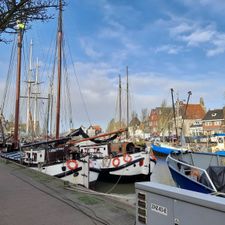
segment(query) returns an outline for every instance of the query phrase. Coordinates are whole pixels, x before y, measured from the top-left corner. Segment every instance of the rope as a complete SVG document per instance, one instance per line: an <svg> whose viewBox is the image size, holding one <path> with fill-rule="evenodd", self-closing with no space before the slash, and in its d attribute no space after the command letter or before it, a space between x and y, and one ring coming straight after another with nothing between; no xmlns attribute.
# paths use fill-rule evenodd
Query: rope
<svg viewBox="0 0 225 225"><path fill-rule="evenodd" d="M6 99L10 84L10 78L12 78L13 70L13 64L14 66L13 61L15 60L15 56L16 42L16 36L15 36L12 47L10 57L10 61L8 70L7 74L7 78L6 83L3 94L2 104L1 109L3 113L4 110Z"/></svg>
<svg viewBox="0 0 225 225"><path fill-rule="evenodd" d="M69 121L70 128L74 127L73 126L72 113L72 107L70 95L70 87L69 83L70 85L69 78L67 68L67 64L65 54L65 42L63 42L63 58L65 73L65 79L66 87L65 91L66 89L66 94L67 98L66 98L68 102L69 108L69 116L68 116L70 120Z"/></svg>
<svg viewBox="0 0 225 225"><path fill-rule="evenodd" d="M53 55L54 59L53 58L53 63L52 76L51 74L50 79L49 92L51 97L50 102L50 135L52 135L53 125L53 111L54 99L55 101L54 96L54 88L53 90L54 85L54 81L55 69L56 65L57 51L56 52L57 46L57 40L55 43L55 51Z"/></svg>
<svg viewBox="0 0 225 225"><path fill-rule="evenodd" d="M69 43L69 41L67 45L68 47L69 53L71 60L74 73L78 87L78 88L81 98L84 108L86 115L88 119L90 125L92 124L91 121L90 117L88 112L86 102L85 104L83 93L82 94L81 89L78 77L76 72L74 63L71 52Z"/></svg>
<svg viewBox="0 0 225 225"><path fill-rule="evenodd" d="M114 190L118 184L121 179L122 175L121 174L117 181L112 187L113 188L111 188L106 192L107 194Z"/></svg>

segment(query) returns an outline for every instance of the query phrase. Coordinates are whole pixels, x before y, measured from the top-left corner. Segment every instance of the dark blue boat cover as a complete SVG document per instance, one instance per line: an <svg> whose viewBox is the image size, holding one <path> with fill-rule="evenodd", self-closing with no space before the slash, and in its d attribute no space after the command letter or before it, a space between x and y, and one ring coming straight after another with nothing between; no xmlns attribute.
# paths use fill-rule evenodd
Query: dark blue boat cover
<svg viewBox="0 0 225 225"><path fill-rule="evenodd" d="M225 193L225 166L209 166L206 171L211 179L218 192L222 192ZM209 181L204 173L203 173L199 180L201 183L211 188Z"/></svg>

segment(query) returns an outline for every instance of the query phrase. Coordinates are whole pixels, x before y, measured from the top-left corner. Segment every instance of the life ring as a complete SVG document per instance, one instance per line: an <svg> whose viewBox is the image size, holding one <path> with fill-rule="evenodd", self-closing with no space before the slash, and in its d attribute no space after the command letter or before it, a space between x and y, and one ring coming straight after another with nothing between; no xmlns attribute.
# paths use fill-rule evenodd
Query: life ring
<svg viewBox="0 0 225 225"><path fill-rule="evenodd" d="M113 157L112 164L114 167L118 167L120 164L120 159L117 157L115 157L114 159Z"/></svg>
<svg viewBox="0 0 225 225"><path fill-rule="evenodd" d="M124 162L128 163L132 161L132 156L131 155L126 153L126 154L123 155L123 158Z"/></svg>
<svg viewBox="0 0 225 225"><path fill-rule="evenodd" d="M74 170L78 168L78 162L75 160L67 160L66 164L67 166L70 170Z"/></svg>

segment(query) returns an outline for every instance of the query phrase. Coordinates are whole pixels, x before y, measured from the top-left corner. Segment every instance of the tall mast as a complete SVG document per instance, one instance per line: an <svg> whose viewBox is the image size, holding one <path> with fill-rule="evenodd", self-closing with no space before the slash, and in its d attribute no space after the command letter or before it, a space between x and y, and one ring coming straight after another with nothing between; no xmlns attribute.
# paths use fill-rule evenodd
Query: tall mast
<svg viewBox="0 0 225 225"><path fill-rule="evenodd" d="M189 90L188 95L187 102L183 116L181 128L181 137L183 135L183 131L184 121L186 114L189 102L190 98L190 97L192 94L191 90L190 92Z"/></svg>
<svg viewBox="0 0 225 225"><path fill-rule="evenodd" d="M14 139L13 137L14 147L17 148L18 146L18 139L19 121L19 116L20 98L20 92L21 74L21 58L22 42L22 38L23 34L24 24L20 23L19 25L18 23L18 34L17 41L18 45L17 56L17 70L16 87L16 94L15 111L15 115L14 132Z"/></svg>
<svg viewBox="0 0 225 225"><path fill-rule="evenodd" d="M36 136L37 134L37 119L38 111L37 113L38 107L37 108L38 100L38 96L39 92L38 87L39 83L38 79L39 73L39 62L37 58L36 68L35 79L35 84L36 90L35 95L34 99L35 97L34 110L34 132Z"/></svg>
<svg viewBox="0 0 225 225"><path fill-rule="evenodd" d="M5 140L4 129L2 120L4 119L3 116L2 112L1 111L1 107L0 110L0 129L2 137L3 145L5 144Z"/></svg>
<svg viewBox="0 0 225 225"><path fill-rule="evenodd" d="M58 77L57 94L56 112L56 139L60 138L59 137L60 119L60 107L61 89L61 83L62 61L62 0L59 0L59 10L58 27L58 39L57 41L58 45L57 50L58 48Z"/></svg>
<svg viewBox="0 0 225 225"><path fill-rule="evenodd" d="M172 103L173 110L174 122L176 135L177 141L178 139L178 134L177 130L176 117L175 109L174 100L173 91L174 91L172 87L171 89Z"/></svg>
<svg viewBox="0 0 225 225"><path fill-rule="evenodd" d="M129 92L128 77L128 65L126 68L127 82L127 128L128 130L129 122ZM128 138L128 131L127 129L126 137Z"/></svg>
<svg viewBox="0 0 225 225"><path fill-rule="evenodd" d="M121 94L121 77L119 73L119 125L121 129L122 123L122 115L121 117L122 113L122 109Z"/></svg>
<svg viewBox="0 0 225 225"><path fill-rule="evenodd" d="M26 134L29 135L30 119L30 107L31 91L31 83L34 83L31 81L32 67L32 50L33 44L31 39L30 46L29 61L29 65L28 78L27 82L28 86L27 101L27 115L26 130Z"/></svg>
<svg viewBox="0 0 225 225"><path fill-rule="evenodd" d="M50 107L51 103L50 105L51 99L51 94L48 94L48 99L47 112L46 127L46 135L48 139L49 133L49 123L50 111Z"/></svg>

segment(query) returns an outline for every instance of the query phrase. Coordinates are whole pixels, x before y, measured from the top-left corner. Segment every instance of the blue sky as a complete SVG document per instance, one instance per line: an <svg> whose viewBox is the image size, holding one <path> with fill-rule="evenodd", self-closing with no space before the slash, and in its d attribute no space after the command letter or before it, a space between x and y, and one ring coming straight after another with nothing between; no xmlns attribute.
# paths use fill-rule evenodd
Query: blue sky
<svg viewBox="0 0 225 225"><path fill-rule="evenodd" d="M138 113L144 108L151 109L160 105L164 98L171 106L170 88L174 88L176 95L181 99L187 99L187 91L192 90L191 103L198 103L200 98L203 97L207 109L223 108L225 100L225 90L224 86L225 80L225 21L224 17L225 1L221 0L124 0L78 0L69 2L64 10L64 24L65 40L69 44L79 83L90 119L93 124L97 123L105 127L108 121L116 115L116 106L118 79L118 74L122 74L122 84L125 89L125 78L126 66L129 66L131 104L130 108ZM31 31L27 31L27 41L32 37L34 44L34 56L39 57L43 68L47 61L47 54L56 30L56 20L45 23L34 23ZM71 80L73 115L75 126L88 125L88 119L78 90L76 80L73 76ZM0 60L1 70L0 81L2 90L8 65L10 46L1 43ZM72 63L68 63L68 71L73 71Z"/></svg>

